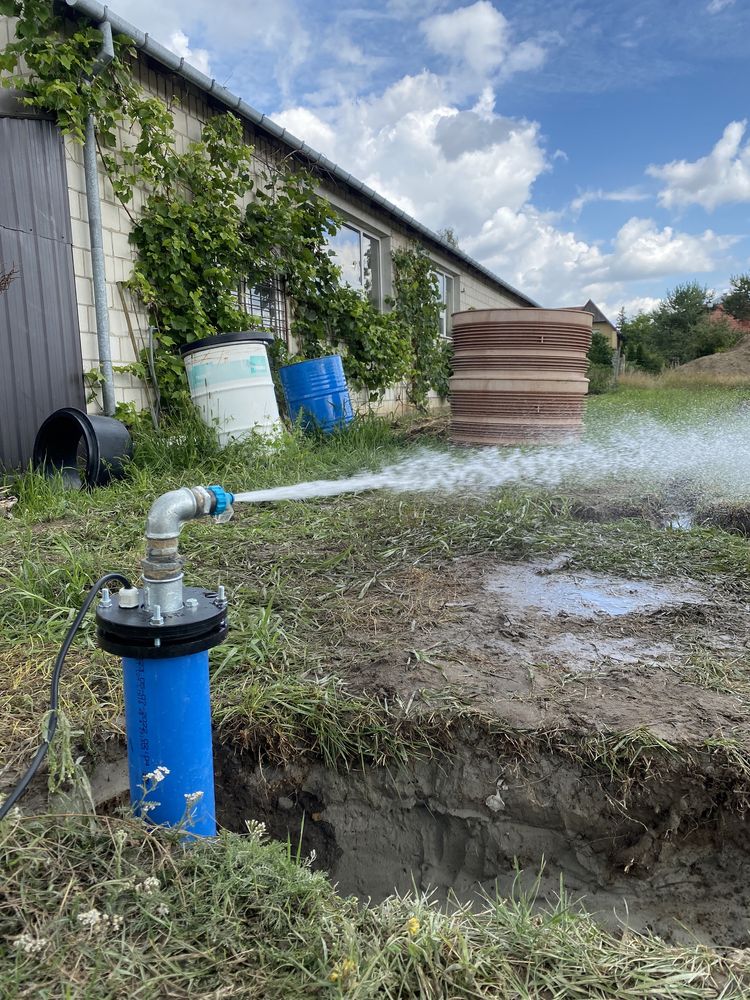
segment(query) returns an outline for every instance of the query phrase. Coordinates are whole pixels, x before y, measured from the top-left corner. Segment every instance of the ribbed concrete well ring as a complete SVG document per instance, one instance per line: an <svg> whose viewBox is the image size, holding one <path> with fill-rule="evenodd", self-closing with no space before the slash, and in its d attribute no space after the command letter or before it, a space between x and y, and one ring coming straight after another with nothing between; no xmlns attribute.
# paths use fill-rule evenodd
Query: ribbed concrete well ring
<svg viewBox="0 0 750 1000"><path fill-rule="evenodd" d="M582 430L584 400L588 389L587 354L591 343L592 317L588 312L570 309L511 308L457 312L453 314L453 375L450 381L451 397L451 437L454 442L464 444L517 444L558 441L576 437Z"/></svg>

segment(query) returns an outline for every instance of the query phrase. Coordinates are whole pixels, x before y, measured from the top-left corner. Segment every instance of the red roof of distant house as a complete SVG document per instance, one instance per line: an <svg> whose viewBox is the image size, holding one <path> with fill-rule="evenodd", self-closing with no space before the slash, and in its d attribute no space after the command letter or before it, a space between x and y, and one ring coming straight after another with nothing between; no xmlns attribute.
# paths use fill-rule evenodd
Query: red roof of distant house
<svg viewBox="0 0 750 1000"><path fill-rule="evenodd" d="M750 320L738 320L726 312L723 305L719 303L712 308L709 314L709 318L716 321L722 320L727 322L733 329L750 333Z"/></svg>

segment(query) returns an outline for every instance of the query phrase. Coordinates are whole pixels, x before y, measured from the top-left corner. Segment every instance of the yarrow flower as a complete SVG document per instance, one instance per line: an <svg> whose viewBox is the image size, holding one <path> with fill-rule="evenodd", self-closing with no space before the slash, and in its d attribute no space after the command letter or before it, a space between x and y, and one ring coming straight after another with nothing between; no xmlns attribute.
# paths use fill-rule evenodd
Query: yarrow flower
<svg viewBox="0 0 750 1000"><path fill-rule="evenodd" d="M302 862L302 867L310 870L317 857L317 851L313 848L310 853Z"/></svg>
<svg viewBox="0 0 750 1000"><path fill-rule="evenodd" d="M148 896L155 894L160 888L160 884L158 878L152 876L146 878L143 882L139 883L134 886L136 892Z"/></svg>
<svg viewBox="0 0 750 1000"><path fill-rule="evenodd" d="M13 939L13 947L23 952L28 955L34 955L40 953L49 943L48 939L41 937L36 938L26 932L24 932Z"/></svg>
<svg viewBox="0 0 750 1000"><path fill-rule="evenodd" d="M150 782L155 785L159 784L166 776L170 774L170 770L164 766L158 765L154 770L143 775L143 782L145 783Z"/></svg>
<svg viewBox="0 0 750 1000"><path fill-rule="evenodd" d="M264 822L255 820L246 820L246 827L249 839L260 842L266 838L267 834L266 826Z"/></svg>
<svg viewBox="0 0 750 1000"><path fill-rule="evenodd" d="M184 797L186 803L186 807L189 808L193 806L197 803L203 798L204 792L202 791L196 791L189 793L185 793Z"/></svg>
<svg viewBox="0 0 750 1000"><path fill-rule="evenodd" d="M160 903L156 906L155 911L158 916L165 917L169 915L170 911L168 906L164 903Z"/></svg>
<svg viewBox="0 0 750 1000"><path fill-rule="evenodd" d="M92 932L98 933L110 930L118 931L123 925L123 917L120 915L107 915L93 906L90 910L79 913L76 920L86 929Z"/></svg>

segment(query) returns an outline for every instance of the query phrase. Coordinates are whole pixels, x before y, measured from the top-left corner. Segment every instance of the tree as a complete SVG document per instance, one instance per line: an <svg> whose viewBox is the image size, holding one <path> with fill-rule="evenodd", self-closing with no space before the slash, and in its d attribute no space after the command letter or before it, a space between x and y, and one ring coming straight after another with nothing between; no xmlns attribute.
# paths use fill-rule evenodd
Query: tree
<svg viewBox="0 0 750 1000"><path fill-rule="evenodd" d="M460 249L458 240L452 227L446 227L437 231L437 235L450 246L455 249Z"/></svg>
<svg viewBox="0 0 750 1000"><path fill-rule="evenodd" d="M599 331L593 331L591 345L588 354L589 363L592 365L603 365L612 367L613 351L609 344L607 337Z"/></svg>
<svg viewBox="0 0 750 1000"><path fill-rule="evenodd" d="M647 313L640 313L628 320L622 312L619 324L619 329L622 337L624 354L628 363L650 373L658 373L663 366L663 360L653 347L653 317Z"/></svg>
<svg viewBox="0 0 750 1000"><path fill-rule="evenodd" d="M667 364L682 364L699 356L700 345L705 339L705 322L713 302L713 292L695 282L689 282L678 286L669 291L653 314L653 324L651 338L653 346Z"/></svg>
<svg viewBox="0 0 750 1000"><path fill-rule="evenodd" d="M607 391L614 386L614 373L612 365L613 351L609 344L607 337L599 331L595 330L592 335L591 345L588 354L589 363L587 373L589 380L589 395L596 395Z"/></svg>
<svg viewBox="0 0 750 1000"><path fill-rule="evenodd" d="M737 321L750 321L750 274L733 275L730 280L730 291L725 294L721 301L725 311Z"/></svg>

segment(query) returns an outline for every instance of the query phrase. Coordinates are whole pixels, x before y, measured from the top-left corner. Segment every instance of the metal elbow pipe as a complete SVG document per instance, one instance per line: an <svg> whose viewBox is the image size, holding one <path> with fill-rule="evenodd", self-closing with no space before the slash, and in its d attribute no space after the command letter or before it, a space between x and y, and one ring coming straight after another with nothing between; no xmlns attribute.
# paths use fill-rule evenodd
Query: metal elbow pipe
<svg viewBox="0 0 750 1000"><path fill-rule="evenodd" d="M216 497L203 487L188 488L188 486L162 494L152 505L147 516L146 527L146 540L163 541L177 538L185 523L200 516L211 513L216 503Z"/></svg>
<svg viewBox="0 0 750 1000"><path fill-rule="evenodd" d="M151 506L146 523L146 555L142 563L145 607L156 610L156 616L177 611L183 607L183 561L178 550L178 538L184 524L191 520L208 515L231 515L232 494L226 492L219 486L205 488L200 486L191 488L185 487L162 494Z"/></svg>

